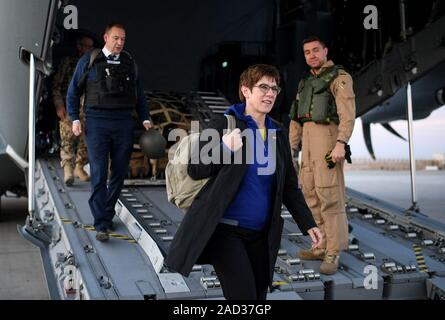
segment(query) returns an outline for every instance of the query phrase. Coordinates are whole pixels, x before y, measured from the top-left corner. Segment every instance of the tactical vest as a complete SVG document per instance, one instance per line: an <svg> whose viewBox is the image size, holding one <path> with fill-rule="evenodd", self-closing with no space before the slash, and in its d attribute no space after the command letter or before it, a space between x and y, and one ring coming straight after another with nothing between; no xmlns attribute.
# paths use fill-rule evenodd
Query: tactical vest
<svg viewBox="0 0 445 320"><path fill-rule="evenodd" d="M101 51L91 66L96 68L96 79L92 80L88 79L86 84L85 95L85 106L93 108L122 109L127 109L134 108L137 102L136 81L136 67L133 59L128 53L124 52L121 53L118 61L108 61Z"/></svg>
<svg viewBox="0 0 445 320"><path fill-rule="evenodd" d="M336 65L328 68L318 75L313 75L312 73L306 78L300 81L298 89L299 100L293 107L291 113L291 119L295 119L301 123L309 121L324 124L328 124L333 122L337 124L339 123L335 98L331 92L330 87L331 83L338 75L340 70L344 70L342 66Z"/></svg>

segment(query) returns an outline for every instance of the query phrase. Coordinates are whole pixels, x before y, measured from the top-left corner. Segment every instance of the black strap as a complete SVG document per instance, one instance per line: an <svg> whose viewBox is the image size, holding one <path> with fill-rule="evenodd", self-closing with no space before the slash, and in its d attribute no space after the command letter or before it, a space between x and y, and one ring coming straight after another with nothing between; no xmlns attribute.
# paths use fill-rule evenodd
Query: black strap
<svg viewBox="0 0 445 320"><path fill-rule="evenodd" d="M225 116L227 119L227 128L228 132L226 133L231 133L236 127L236 120L234 116L233 115L225 114Z"/></svg>
<svg viewBox="0 0 445 320"><path fill-rule="evenodd" d="M89 63L87 68L79 80L77 86L79 95L83 94L85 90L86 86L87 79L88 75L91 70L94 63L94 62L99 55L102 51L101 49L96 49L91 52L90 57Z"/></svg>

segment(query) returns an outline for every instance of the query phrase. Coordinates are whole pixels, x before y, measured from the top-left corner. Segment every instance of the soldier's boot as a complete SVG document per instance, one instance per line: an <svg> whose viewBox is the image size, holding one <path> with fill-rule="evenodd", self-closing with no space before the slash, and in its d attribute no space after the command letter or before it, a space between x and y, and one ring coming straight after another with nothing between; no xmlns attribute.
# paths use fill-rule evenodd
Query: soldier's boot
<svg viewBox="0 0 445 320"><path fill-rule="evenodd" d="M340 256L338 255L331 255L327 254L320 267L320 273L327 275L332 275L336 273L338 269Z"/></svg>
<svg viewBox="0 0 445 320"><path fill-rule="evenodd" d="M64 170L64 183L68 186L72 186L72 185L74 181L74 176L73 169L72 165L68 164L65 164L63 168Z"/></svg>
<svg viewBox="0 0 445 320"><path fill-rule="evenodd" d="M325 257L325 249L319 248L313 248L315 249L303 250L299 251L298 253L298 257L303 260L323 260Z"/></svg>
<svg viewBox="0 0 445 320"><path fill-rule="evenodd" d="M76 164L75 170L74 172L75 174L80 180L81 181L85 182L90 180L90 177L85 170L84 170L82 165Z"/></svg>
<svg viewBox="0 0 445 320"><path fill-rule="evenodd" d="M101 242L104 242L109 240L109 234L105 231L98 231L96 234L96 239Z"/></svg>

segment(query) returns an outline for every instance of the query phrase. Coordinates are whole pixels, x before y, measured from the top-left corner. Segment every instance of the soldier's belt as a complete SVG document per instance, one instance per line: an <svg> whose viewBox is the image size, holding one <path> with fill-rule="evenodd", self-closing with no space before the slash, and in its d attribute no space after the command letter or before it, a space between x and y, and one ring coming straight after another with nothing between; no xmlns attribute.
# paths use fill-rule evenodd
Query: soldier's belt
<svg viewBox="0 0 445 320"><path fill-rule="evenodd" d="M303 125L304 127L304 123L311 122L313 122L320 125L328 125L333 123L334 124L338 125L339 123L337 121L333 120L329 121L330 122L324 121L326 122L320 121L314 121L311 119L307 120L298 120L298 121L302 127Z"/></svg>

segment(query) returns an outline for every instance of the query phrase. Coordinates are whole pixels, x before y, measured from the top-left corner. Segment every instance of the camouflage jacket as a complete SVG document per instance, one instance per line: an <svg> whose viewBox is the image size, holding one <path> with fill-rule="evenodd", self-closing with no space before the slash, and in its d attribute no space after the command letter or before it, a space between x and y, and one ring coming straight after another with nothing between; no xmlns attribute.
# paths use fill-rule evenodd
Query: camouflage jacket
<svg viewBox="0 0 445 320"><path fill-rule="evenodd" d="M77 56L69 56L64 58L61 62L58 70L54 77L52 90L53 92L53 99L55 107L65 107L66 97L67 92L71 79L73 75L79 59Z"/></svg>

